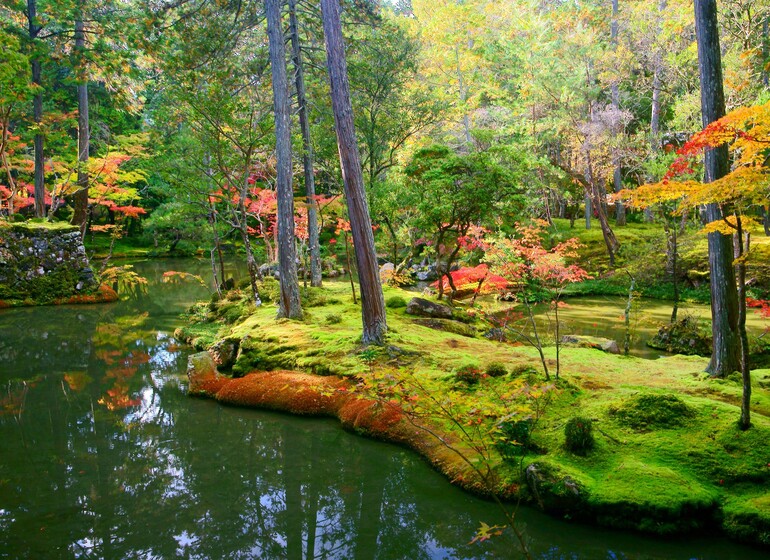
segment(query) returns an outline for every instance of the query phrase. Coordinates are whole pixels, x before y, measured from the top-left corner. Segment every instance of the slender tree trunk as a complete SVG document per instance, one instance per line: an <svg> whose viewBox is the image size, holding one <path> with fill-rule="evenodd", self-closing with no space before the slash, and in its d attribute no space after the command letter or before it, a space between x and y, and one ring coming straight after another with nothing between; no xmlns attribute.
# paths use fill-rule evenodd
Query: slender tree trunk
<svg viewBox="0 0 770 560"><path fill-rule="evenodd" d="M37 128L34 138L34 188L35 216L40 218L45 216L44 156L44 137L41 129L43 114L43 103L41 79L42 67L39 53L33 53L31 60L32 83L37 86L33 101L33 118ZM27 0L27 14L29 22L29 35L31 42L35 43L41 28L37 23L36 0Z"/></svg>
<svg viewBox="0 0 770 560"><path fill-rule="evenodd" d="M738 300L733 263L733 249L730 237L717 232L708 233L712 320L713 352L707 371L713 376L722 377L740 369L740 341L738 319ZM703 128L725 115L725 106L717 18L716 0L695 0L694 4L700 75L702 118ZM705 182L710 183L729 173L728 148L724 145L705 152ZM705 213L707 222L722 220L723 214L718 204L708 204Z"/></svg>
<svg viewBox="0 0 770 560"><path fill-rule="evenodd" d="M608 253L611 267L615 267L615 254L620 246L620 244L611 228L599 194L599 189L596 182L593 170L593 164L589 155L587 162L587 167L585 176L588 183L587 187L587 191L591 193L594 207L595 207L600 226Z"/></svg>
<svg viewBox="0 0 770 560"><path fill-rule="evenodd" d="M770 236L770 206L767 206L762 209L763 215L763 221L762 219L764 233L766 236Z"/></svg>
<svg viewBox="0 0 770 560"><path fill-rule="evenodd" d="M670 320L671 324L676 323L678 312L679 295L678 272L678 247L677 226L669 228L668 237L668 243L671 262L671 271L674 293L674 298L672 312Z"/></svg>
<svg viewBox="0 0 770 560"><path fill-rule="evenodd" d="M266 0L265 5L267 20L274 103L277 167L276 189L278 204L277 218L280 296L278 317L297 319L302 318L302 312L297 272L292 181L292 158L291 154L290 105L285 55L285 45L281 19L282 0Z"/></svg>
<svg viewBox="0 0 770 560"><path fill-rule="evenodd" d="M661 76L663 67L662 55L660 45L655 45L653 56L653 72L650 135L650 145L651 153L655 156L660 150L660 126L661 104L662 80ZM658 14L656 20L656 30L658 34L662 31L662 18L667 6L667 0L660 0L658 6ZM645 221L649 223L654 220L653 214L651 209L648 207L644 209ZM650 182L658 181L658 177L647 177Z"/></svg>
<svg viewBox="0 0 770 560"><path fill-rule="evenodd" d="M750 235L747 231L745 235L745 247L744 243L744 235L741 218L736 215L736 225L737 229L734 239L734 252L736 260L737 286L739 302L738 315L738 323L740 340L741 368L743 390L742 394L741 411L739 426L742 430L746 430L751 426L750 418L751 382L749 356L749 346L746 328L746 266L744 260L744 255L749 252Z"/></svg>
<svg viewBox="0 0 770 560"><path fill-rule="evenodd" d="M322 273L320 251L317 204L315 196L314 169L313 171L314 157L307 108L303 66L296 13L296 0L289 0L290 32L292 47L292 57L295 70L295 84L297 96L299 119L303 142L303 160L308 221L308 241L310 254L311 274L311 285L319 288L322 284Z"/></svg>
<svg viewBox="0 0 770 560"><path fill-rule="evenodd" d="M761 83L765 89L770 88L770 73L768 70L768 65L770 65L770 13L762 19L762 62Z"/></svg>
<svg viewBox="0 0 770 560"><path fill-rule="evenodd" d="M613 51L617 50L618 34L619 30L618 15L618 0L612 0L611 42L611 47ZM613 156L613 163L614 167L613 176L613 186L616 193L622 190L622 176L620 156L616 147ZM615 202L616 226L622 226L626 225L626 212L624 204L619 200ZM611 94L612 106L615 111L620 111L620 104L619 87L616 79L611 86ZM615 131L618 136L622 136L622 131Z"/></svg>
<svg viewBox="0 0 770 560"><path fill-rule="evenodd" d="M77 189L73 197L74 212L71 223L80 227L81 235L85 235L85 230L87 223L89 188L89 178L88 167L90 144L88 85L85 57L85 38L83 18L84 0L80 0L79 5L79 20L75 22L75 48L78 58L78 83L77 87L78 99L78 156Z"/></svg>
<svg viewBox="0 0 770 560"><path fill-rule="evenodd" d="M586 191L584 200L585 216L585 229L588 230L591 228L591 220L593 211L592 206L592 194L590 191L592 187L590 185L586 187Z"/></svg>
<svg viewBox="0 0 770 560"><path fill-rule="evenodd" d="M343 180L356 256L362 302L363 344L382 344L387 328L385 308L369 212L364 187L358 147L355 132L340 18L340 8L337 0L321 0L321 4L333 109Z"/></svg>

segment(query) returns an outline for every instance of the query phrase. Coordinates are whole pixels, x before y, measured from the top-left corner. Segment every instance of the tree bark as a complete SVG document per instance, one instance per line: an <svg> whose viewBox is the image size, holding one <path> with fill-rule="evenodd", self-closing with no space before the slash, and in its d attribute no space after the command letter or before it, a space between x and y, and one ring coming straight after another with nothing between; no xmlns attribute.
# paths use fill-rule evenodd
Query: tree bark
<svg viewBox="0 0 770 560"><path fill-rule="evenodd" d="M274 105L277 169L276 189L278 206L277 219L280 297L278 317L297 319L302 317L297 271L292 180L291 134L290 125L290 104L285 54L285 44L281 21L281 0L266 0L265 5L266 10Z"/></svg>
<svg viewBox="0 0 770 560"><path fill-rule="evenodd" d="M618 14L619 9L618 0L612 0L611 42L611 47L613 51L617 50L618 35L619 31ZM613 174L613 186L616 193L622 190L622 174L620 158L617 147L614 149L613 160L614 169ZM619 200L615 201L616 226L626 226L626 212L624 204ZM620 108L619 87L616 79L611 86L611 99L613 109L619 112ZM622 131L615 131L618 136L622 135Z"/></svg>
<svg viewBox="0 0 770 560"><path fill-rule="evenodd" d="M345 193L355 249L360 285L363 329L362 340L364 344L382 344L387 330L386 315L370 217L364 187L358 147L355 132L340 18L339 4L337 0L321 0L321 5L333 110Z"/></svg>
<svg viewBox="0 0 770 560"><path fill-rule="evenodd" d="M740 369L740 342L738 320L738 299L733 262L733 249L730 237L717 232L708 233L712 320L713 352L707 371L713 376L722 377ZM702 122L704 127L725 115L725 106L717 18L716 0L695 0L694 4L701 90ZM705 154L705 183L711 182L724 176L729 172L728 147L724 145L717 148L707 150ZM707 222L720 220L724 217L718 204L708 204L705 214Z"/></svg>
<svg viewBox="0 0 770 560"><path fill-rule="evenodd" d="M738 312L738 320L740 343L741 375L743 388L742 392L741 413L739 426L742 430L746 430L751 426L750 417L751 385L748 336L746 329L746 267L743 256L749 252L750 236L749 232L745 233L745 246L744 242L744 234L740 216L736 216L736 225L737 229L734 239L734 252L737 264L736 265L739 303Z"/></svg>
<svg viewBox="0 0 770 560"><path fill-rule="evenodd" d="M40 218L45 216L44 156L44 137L41 129L43 113L43 103L41 79L42 64L38 53L33 53L31 64L32 83L37 86L33 101L33 117L36 127L36 132L34 136L34 196L35 216ZM27 15L29 23L29 38L34 43L42 28L37 23L36 0L27 0Z"/></svg>
<svg viewBox="0 0 770 560"><path fill-rule="evenodd" d="M296 12L296 0L289 0L290 32L292 47L292 57L295 70L295 82L300 126L303 142L303 160L308 220L308 241L310 254L311 272L311 285L319 288L322 284L322 271L320 253L317 203L315 197L314 166L314 155L307 109L304 75Z"/></svg>
<svg viewBox="0 0 770 560"><path fill-rule="evenodd" d="M89 178L88 167L90 142L88 85L87 74L85 66L85 36L83 18L84 0L80 0L79 5L79 18L75 23L75 48L78 59L78 83L77 87L78 99L78 156L77 189L74 194L73 199L74 212L71 223L78 226L83 237L87 223L89 187Z"/></svg>

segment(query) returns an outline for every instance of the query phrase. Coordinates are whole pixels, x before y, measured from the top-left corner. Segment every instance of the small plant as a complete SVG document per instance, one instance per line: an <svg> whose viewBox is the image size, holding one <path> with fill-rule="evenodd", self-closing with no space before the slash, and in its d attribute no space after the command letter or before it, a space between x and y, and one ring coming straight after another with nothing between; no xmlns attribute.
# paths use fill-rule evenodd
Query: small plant
<svg viewBox="0 0 770 560"><path fill-rule="evenodd" d="M325 319L326 324L337 324L341 323L342 319L341 315L332 313L333 314L328 314Z"/></svg>
<svg viewBox="0 0 770 560"><path fill-rule="evenodd" d="M574 454L584 456L594 447L595 441L593 435L592 421L588 418L577 416L569 419L565 426L565 447Z"/></svg>
<svg viewBox="0 0 770 560"><path fill-rule="evenodd" d="M397 296L392 296L386 300L386 307L392 309L403 308L407 306L407 302L403 297L396 295Z"/></svg>
<svg viewBox="0 0 770 560"><path fill-rule="evenodd" d="M500 377L506 374L507 372L505 365L499 362L492 362L487 365L485 372L489 377Z"/></svg>
<svg viewBox="0 0 770 560"><path fill-rule="evenodd" d="M531 445L531 436L534 425L534 420L530 417L524 419L515 421L509 420L502 421L496 426L499 436L495 446L504 458L511 458L524 455Z"/></svg>
<svg viewBox="0 0 770 560"><path fill-rule="evenodd" d="M467 364L459 367L455 372L455 381L462 382L468 384L476 384L483 377L483 373L479 366L471 364Z"/></svg>

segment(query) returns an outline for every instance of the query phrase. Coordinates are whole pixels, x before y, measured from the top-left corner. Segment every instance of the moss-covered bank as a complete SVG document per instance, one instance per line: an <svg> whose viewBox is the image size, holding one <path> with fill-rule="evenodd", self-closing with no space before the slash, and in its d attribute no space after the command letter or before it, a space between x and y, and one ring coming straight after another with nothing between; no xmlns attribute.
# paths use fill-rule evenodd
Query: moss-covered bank
<svg viewBox="0 0 770 560"><path fill-rule="evenodd" d="M228 404L269 407L294 413L336 415L348 428L407 445L422 453L454 482L480 493L491 491L509 497L518 495L555 515L663 535L720 527L735 539L770 546L770 390L770 370L754 370L753 428L743 433L737 428L740 378L712 379L703 373L707 359L690 356L676 356L653 361L612 355L586 348L563 348L561 381L546 383L533 348L491 341L483 336L490 326L462 311L455 315L467 329L447 329L415 320L401 308L389 310L390 333L386 347L368 350L359 347L360 311L342 286L307 294L306 319L301 322L276 320L274 306L253 307L237 294L191 309L190 325L179 333L204 351L225 339L230 345L234 372L275 371L271 373L252 373L240 379L214 377L213 385L193 388ZM592 420L595 444L582 455L566 448L563 430L569 419L578 416ZM470 465L480 466L488 476L482 481ZM407 294L388 288L385 297ZM554 349L545 349L549 360L554 361ZM480 372L476 377L460 374L472 370Z"/></svg>
<svg viewBox="0 0 770 560"><path fill-rule="evenodd" d="M0 307L27 305L74 303L96 303L116 300L117 296L113 290L105 286L100 286L87 258L78 227L60 223L36 222L10 223L0 221Z"/></svg>

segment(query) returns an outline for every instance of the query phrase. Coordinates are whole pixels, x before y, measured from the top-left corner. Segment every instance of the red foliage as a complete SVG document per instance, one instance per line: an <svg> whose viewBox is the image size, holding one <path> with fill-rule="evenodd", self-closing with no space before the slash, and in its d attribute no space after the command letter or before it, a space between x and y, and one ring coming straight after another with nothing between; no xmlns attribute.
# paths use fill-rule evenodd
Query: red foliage
<svg viewBox="0 0 770 560"><path fill-rule="evenodd" d="M457 290L470 289L477 293L490 293L504 289L508 286L508 281L501 276L490 273L489 268L486 264L481 264L474 267L463 267L450 273L453 282ZM450 286L447 277L443 276L440 281L443 282L443 290L449 290ZM431 286L435 288L439 288L439 281L435 281Z"/></svg>

